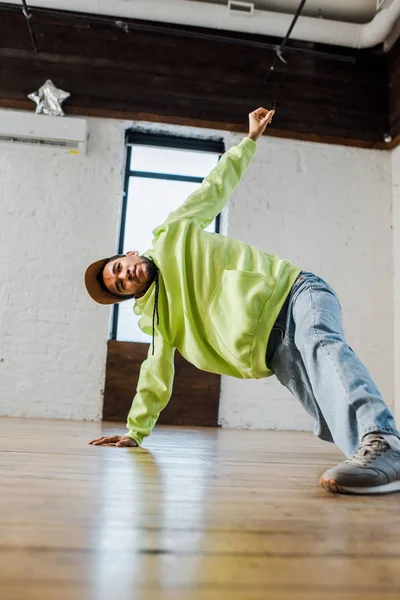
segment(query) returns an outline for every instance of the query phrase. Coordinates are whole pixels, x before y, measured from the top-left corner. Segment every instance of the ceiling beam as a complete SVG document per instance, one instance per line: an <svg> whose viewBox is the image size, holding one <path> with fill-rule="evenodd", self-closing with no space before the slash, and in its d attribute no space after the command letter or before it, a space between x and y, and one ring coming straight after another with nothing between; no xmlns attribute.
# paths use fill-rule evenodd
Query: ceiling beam
<svg viewBox="0 0 400 600"><path fill-rule="evenodd" d="M224 33L219 40L200 38L209 30L199 30L196 35L178 35L176 26L165 25L162 33L139 28L128 32L112 24L87 17L77 19L71 15L47 13L35 16L39 53L32 50L23 15L15 10L2 10L0 25L0 105L28 108L34 108L25 97L50 78L59 87L70 92L71 96L63 105L66 113L88 115L113 115L129 119L149 115L160 122L181 123L241 131L247 126L247 113L255 107L277 102L277 112L268 134L273 135L370 147L387 147L384 140L390 130L387 69L388 57L380 50L361 51L329 48L313 44L307 46L316 53L296 52L294 46L286 64L280 63L269 81L265 84L265 73L274 55L275 38L243 35L240 42L226 44ZM328 60L319 53L334 52L340 57L349 56L353 62ZM254 44L266 44L262 49Z"/></svg>

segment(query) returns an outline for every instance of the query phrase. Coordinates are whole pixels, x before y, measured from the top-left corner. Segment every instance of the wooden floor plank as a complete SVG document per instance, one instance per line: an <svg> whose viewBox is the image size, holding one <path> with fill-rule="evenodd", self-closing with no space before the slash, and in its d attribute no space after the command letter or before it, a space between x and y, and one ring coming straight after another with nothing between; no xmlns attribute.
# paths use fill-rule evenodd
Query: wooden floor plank
<svg viewBox="0 0 400 600"><path fill-rule="evenodd" d="M205 536L202 530L165 528L161 531L157 528L129 528L119 525L108 531L107 526L103 527L102 536L93 536L91 527L86 525L65 525L46 523L0 523L0 551L7 549L12 550L58 549L71 550L78 548L83 552L103 550L118 550L122 547L128 552L192 555L236 555L289 557L302 556L343 556L367 558L382 557L400 558L400 536L398 531L390 531L381 536L374 537L363 527L358 530L353 529L344 537L343 528L323 530L315 528L309 531L299 530L293 535L293 530L235 531L223 531L208 529Z"/></svg>
<svg viewBox="0 0 400 600"><path fill-rule="evenodd" d="M308 433L273 432L159 427L139 450L87 446L87 441L103 433L124 431L122 425L15 419L1 418L0 429L0 600L102 599L177 600L265 600L363 600L400 598L400 542L399 495L364 497L330 495L317 485L320 473L343 458L335 446L321 442Z"/></svg>

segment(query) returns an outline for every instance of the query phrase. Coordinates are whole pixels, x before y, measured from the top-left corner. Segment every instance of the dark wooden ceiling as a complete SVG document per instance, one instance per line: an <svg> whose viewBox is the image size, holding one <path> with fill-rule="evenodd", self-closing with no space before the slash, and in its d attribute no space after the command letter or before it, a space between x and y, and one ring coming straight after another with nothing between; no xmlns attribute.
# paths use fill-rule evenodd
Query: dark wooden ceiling
<svg viewBox="0 0 400 600"><path fill-rule="evenodd" d="M389 111L390 125L389 130L395 142L400 143L400 65L400 39L391 51L389 57Z"/></svg>
<svg viewBox="0 0 400 600"><path fill-rule="evenodd" d="M277 112L269 135L351 144L368 147L388 147L383 138L390 132L393 138L400 134L400 70L399 43L389 56L379 49L359 51L290 41L285 64L281 63L266 83L265 76L275 55L272 46L280 42L275 38L127 20L122 26L111 19L99 19L89 15L77 15L34 9L32 23L37 37L39 52L33 50L25 18L18 7L0 5L0 106L33 109L33 104L26 98L27 94L39 88L46 79L52 79L57 86L70 92L72 96L64 103L65 113L151 120L246 131L248 112L261 105L269 107L274 100L277 105ZM331 59L314 52L335 54Z"/></svg>

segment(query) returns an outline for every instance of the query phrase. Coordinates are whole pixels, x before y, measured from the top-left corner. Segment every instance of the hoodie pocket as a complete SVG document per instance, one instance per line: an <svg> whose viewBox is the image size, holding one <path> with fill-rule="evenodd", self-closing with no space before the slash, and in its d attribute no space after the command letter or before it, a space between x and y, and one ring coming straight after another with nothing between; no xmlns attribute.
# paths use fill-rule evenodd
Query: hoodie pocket
<svg viewBox="0 0 400 600"><path fill-rule="evenodd" d="M270 278L264 275L248 271L225 270L219 282L216 287L208 308L208 325L210 329L209 336L215 340L221 352L227 351L237 364L249 368L251 351L257 326L262 312L273 292L270 282Z"/></svg>

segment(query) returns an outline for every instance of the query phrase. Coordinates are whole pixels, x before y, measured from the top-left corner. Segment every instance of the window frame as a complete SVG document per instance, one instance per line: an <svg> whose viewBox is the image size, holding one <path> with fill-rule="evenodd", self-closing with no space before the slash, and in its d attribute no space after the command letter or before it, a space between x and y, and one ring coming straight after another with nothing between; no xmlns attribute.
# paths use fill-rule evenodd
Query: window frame
<svg viewBox="0 0 400 600"><path fill-rule="evenodd" d="M163 173L131 170L132 146L139 145L176 149L200 151L218 154L218 162L225 151L224 143L222 139L214 140L200 139L170 135L146 133L133 130L127 130L125 136L125 145L126 149L125 164L124 187L122 197L122 202L119 231L118 236L118 254L123 254L129 186L131 176L155 179L160 179L172 181L192 182L202 184L204 177L189 176L185 176L177 174L167 174ZM117 341L118 322L119 310L119 303L115 303L113 307L111 326L110 339ZM220 212L216 218L216 223L215 232L220 233Z"/></svg>

